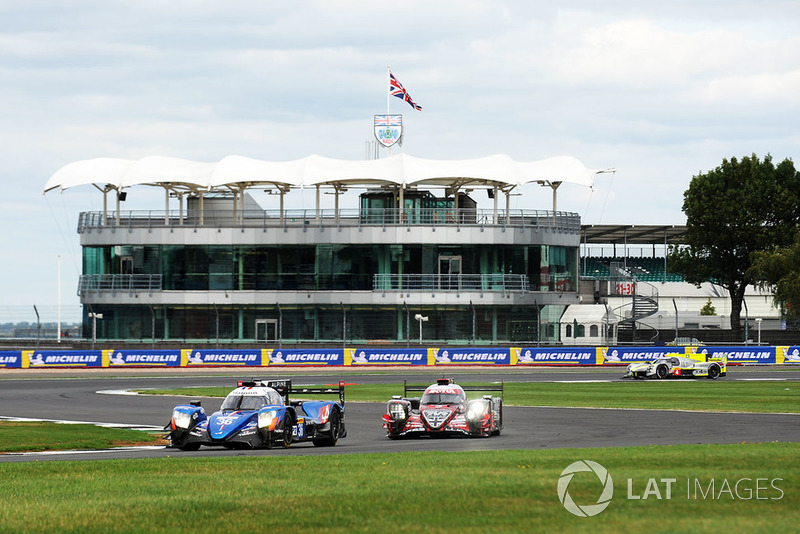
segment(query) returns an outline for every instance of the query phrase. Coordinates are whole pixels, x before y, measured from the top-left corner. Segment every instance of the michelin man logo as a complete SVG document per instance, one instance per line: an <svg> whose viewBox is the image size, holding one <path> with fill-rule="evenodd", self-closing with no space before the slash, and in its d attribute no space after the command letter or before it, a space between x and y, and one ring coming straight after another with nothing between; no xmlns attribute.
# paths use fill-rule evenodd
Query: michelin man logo
<svg viewBox="0 0 800 534"><path fill-rule="evenodd" d="M793 347L792 353L789 352L789 348L783 348L783 352L785 361L800 362L800 351L797 347Z"/></svg>
<svg viewBox="0 0 800 534"><path fill-rule="evenodd" d="M609 505L613 495L613 482L611 476L604 467L597 463L589 460L581 460L571 464L562 472L558 482L557 488L559 500L568 512L580 517L591 517L599 514ZM594 472L597 476L603 485L602 493L595 504L585 505L579 505L575 503L568 492L568 488L574 474L579 472Z"/></svg>
<svg viewBox="0 0 800 534"><path fill-rule="evenodd" d="M434 357L436 362L441 363L450 363L451 361L449 355L449 351L445 350L440 353L438 349L434 349Z"/></svg>
<svg viewBox="0 0 800 534"><path fill-rule="evenodd" d="M524 354L521 353L521 349L515 349L518 362L529 363L534 361L531 350L530 349L526 349Z"/></svg>

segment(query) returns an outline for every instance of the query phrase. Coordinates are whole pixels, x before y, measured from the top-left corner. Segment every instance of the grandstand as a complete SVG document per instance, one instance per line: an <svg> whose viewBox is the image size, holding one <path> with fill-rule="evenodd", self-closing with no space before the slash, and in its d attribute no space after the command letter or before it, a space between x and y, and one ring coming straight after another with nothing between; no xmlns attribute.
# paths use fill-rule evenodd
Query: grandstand
<svg viewBox="0 0 800 534"><path fill-rule="evenodd" d="M688 335L709 341L729 341L730 323L730 298L728 292L718 285L707 283L697 286L686 282L680 275L668 271L666 258L670 246L683 244L686 228L682 225L582 225L580 254L581 304L603 304L607 309L602 320L610 326L606 336L621 341L644 341L662 343L680 335ZM781 320L780 311L774 307L771 294L762 292L751 286L746 291L742 317L749 339L757 329L784 331L787 326ZM714 308L716 315L701 315L700 311L708 304Z"/></svg>

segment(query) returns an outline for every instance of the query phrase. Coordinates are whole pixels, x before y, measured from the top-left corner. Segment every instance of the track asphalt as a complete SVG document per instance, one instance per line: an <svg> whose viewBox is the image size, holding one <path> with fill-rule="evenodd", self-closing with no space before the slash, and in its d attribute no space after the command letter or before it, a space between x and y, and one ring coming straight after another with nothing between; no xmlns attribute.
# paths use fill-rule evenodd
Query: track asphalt
<svg viewBox="0 0 800 534"><path fill-rule="evenodd" d="M452 451L515 449L582 448L650 445L758 442L800 442L800 415L789 414L716 413L671 411L505 406L505 428L499 437L479 439L430 439L388 440L381 426L384 403L347 402L347 435L333 448L318 448L309 443L296 444L288 449L241 451L205 447L193 453L158 447L134 448L82 452L73 451L0 455L0 462L126 458L316 455L444 450ZM91 422L144 428L161 427L168 423L172 408L181 401L175 397L118 394L133 389L202 386L235 386L236 379L253 377L253 369L204 368L188 370L147 369L107 370L3 370L0 374L0 416L37 419ZM335 383L339 380L358 383L396 383L401 394L403 379L420 384L430 383L443 374L441 369L386 368L361 370L312 368L302 369L269 370L271 376L292 378L295 384ZM515 381L618 381L623 372L620 368L566 368L498 369L484 368L448 368L446 375L460 381L484 382ZM784 380L800 388L800 370L771 367L749 368L729 368L729 376L720 380ZM221 399L205 399L203 404L209 412L217 409Z"/></svg>

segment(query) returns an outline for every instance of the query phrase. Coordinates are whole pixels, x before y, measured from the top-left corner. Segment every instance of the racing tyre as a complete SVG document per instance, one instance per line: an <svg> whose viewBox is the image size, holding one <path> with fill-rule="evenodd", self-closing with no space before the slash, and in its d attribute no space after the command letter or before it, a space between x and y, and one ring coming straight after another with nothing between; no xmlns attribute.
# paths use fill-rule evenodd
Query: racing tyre
<svg viewBox="0 0 800 534"><path fill-rule="evenodd" d="M495 420L496 427L492 434L495 436L499 436L503 428L503 413L502 400L500 400L499 405L499 412L498 416Z"/></svg>
<svg viewBox="0 0 800 534"><path fill-rule="evenodd" d="M180 450L185 451L196 451L200 449L201 444L199 443L188 443L190 444L185 444L178 447Z"/></svg>
<svg viewBox="0 0 800 534"><path fill-rule="evenodd" d="M708 372L708 376L707 374L708 379L717 379L720 375L720 370L718 366L714 365L713 365L709 367Z"/></svg>
<svg viewBox="0 0 800 534"><path fill-rule="evenodd" d="M281 438L277 441L277 445L282 446L284 449L291 445L294 438L292 434L292 430L294 426L294 417L292 417L292 412L287 410L283 417L283 422L281 422L281 430L283 430L283 434Z"/></svg>
<svg viewBox="0 0 800 534"><path fill-rule="evenodd" d="M661 379L662 379L666 378L668 373L668 369L666 365L659 365L656 370L656 376Z"/></svg>
<svg viewBox="0 0 800 534"><path fill-rule="evenodd" d="M286 448L290 446L293 440L293 434L294 420L291 412L286 411L282 422L282 438L278 440L277 444Z"/></svg>
<svg viewBox="0 0 800 534"><path fill-rule="evenodd" d="M329 435L319 438L313 440L313 444L316 446L335 446L340 436L341 430L341 415L339 407L334 407L331 411L328 422L329 424Z"/></svg>

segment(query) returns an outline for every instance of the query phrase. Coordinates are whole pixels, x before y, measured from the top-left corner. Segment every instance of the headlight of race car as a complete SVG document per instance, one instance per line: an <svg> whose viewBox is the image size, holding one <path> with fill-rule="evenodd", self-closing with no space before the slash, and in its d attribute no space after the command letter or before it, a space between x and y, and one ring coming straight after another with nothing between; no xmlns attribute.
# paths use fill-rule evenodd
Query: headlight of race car
<svg viewBox="0 0 800 534"><path fill-rule="evenodd" d="M174 410L172 416L175 426L179 428L187 429L190 427L192 419L192 415L178 410Z"/></svg>
<svg viewBox="0 0 800 534"><path fill-rule="evenodd" d="M402 403L398 402L393 402L389 404L388 410L389 414L394 420L399 421L404 421L407 417L407 413L405 407Z"/></svg>
<svg viewBox="0 0 800 534"><path fill-rule="evenodd" d="M258 413L258 428L266 428L273 429L273 425L277 416L277 411L273 410L262 412Z"/></svg>
<svg viewBox="0 0 800 534"><path fill-rule="evenodd" d="M485 413L485 405L484 401L478 401L470 403L466 416L466 419L470 421L475 421L481 418Z"/></svg>

